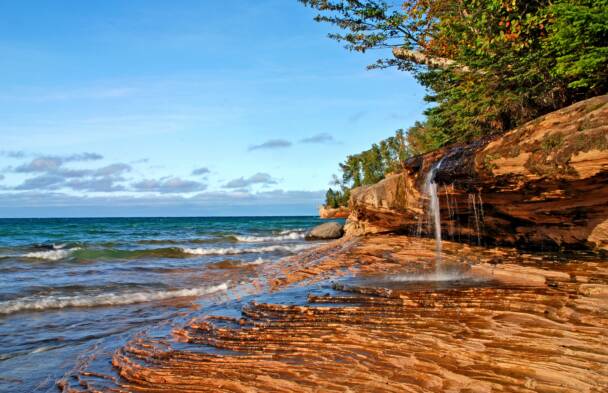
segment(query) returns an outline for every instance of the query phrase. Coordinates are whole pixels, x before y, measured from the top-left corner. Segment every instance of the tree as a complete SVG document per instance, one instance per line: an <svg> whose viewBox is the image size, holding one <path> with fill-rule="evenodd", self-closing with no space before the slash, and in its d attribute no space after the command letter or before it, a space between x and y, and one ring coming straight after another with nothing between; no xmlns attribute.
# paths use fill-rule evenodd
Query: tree
<svg viewBox="0 0 608 393"><path fill-rule="evenodd" d="M335 208L339 206L337 201L336 198L336 192L331 188L329 188L326 193L326 199L325 206L331 208Z"/></svg>
<svg viewBox="0 0 608 393"><path fill-rule="evenodd" d="M608 77L608 46L608 0L594 1L572 0L570 1L558 1L549 7L549 13L554 17L554 22L547 25L548 36L546 45L548 50L557 60L552 72L556 77L568 80L568 87L584 94L587 90L596 95L607 91Z"/></svg>
<svg viewBox="0 0 608 393"><path fill-rule="evenodd" d="M401 169L405 160L410 157L410 152L406 142L403 130L397 130L395 135L379 142L378 144L373 144L371 148L358 154L349 155L345 161L339 164L342 174L341 179L334 175L331 184L340 187L339 192L330 187L326 193L325 207L330 207L347 206L351 189L356 187L374 184L383 179L387 173L397 171Z"/></svg>
<svg viewBox="0 0 608 393"><path fill-rule="evenodd" d="M321 11L315 20L335 24L341 32L329 36L344 43L349 50L364 52L371 49L391 48L392 57L379 59L371 68L395 67L412 72L429 93L425 99L434 105L425 112L427 120L416 124L408 130L409 147L416 153L428 151L448 143L471 140L487 134L505 131L543 114L588 97L608 92L608 0L414 0L396 3L372 0L298 0L304 4Z"/></svg>

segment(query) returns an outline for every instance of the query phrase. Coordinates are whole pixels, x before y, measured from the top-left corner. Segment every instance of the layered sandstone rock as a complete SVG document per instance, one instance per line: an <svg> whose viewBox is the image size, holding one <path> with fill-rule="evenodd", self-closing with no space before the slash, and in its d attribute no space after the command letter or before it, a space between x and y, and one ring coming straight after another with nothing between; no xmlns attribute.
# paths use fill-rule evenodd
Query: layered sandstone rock
<svg viewBox="0 0 608 393"><path fill-rule="evenodd" d="M324 219L345 218L349 216L350 212L347 207L329 208L322 205L319 209L319 214L320 218Z"/></svg>
<svg viewBox="0 0 608 393"><path fill-rule="evenodd" d="M484 248L446 241L442 252L442 270L461 274L450 281L417 281L433 275L435 256L431 239L379 235L363 238L341 240L321 250L313 250L268 267L265 276L277 278L275 296L261 296L237 309L197 316L165 336L149 333L138 335L109 355L94 354L59 383L64 392L434 392L491 392L600 393L608 390L608 264L589 255L525 254L506 248ZM348 280L329 283L347 275L354 275ZM103 370L110 362L115 368Z"/></svg>
<svg viewBox="0 0 608 393"><path fill-rule="evenodd" d="M597 250L608 250L608 96L600 96L579 103L542 117L500 136L494 136L466 145L455 145L408 160L405 172L390 176L373 186L357 188L351 193L349 222L346 227L347 234L355 235L383 232L428 234L433 230L428 224L428 197L423 190L423 184L428 171L442 161L435 174L441 209L443 238L487 244L505 244L536 248L591 248Z"/></svg>

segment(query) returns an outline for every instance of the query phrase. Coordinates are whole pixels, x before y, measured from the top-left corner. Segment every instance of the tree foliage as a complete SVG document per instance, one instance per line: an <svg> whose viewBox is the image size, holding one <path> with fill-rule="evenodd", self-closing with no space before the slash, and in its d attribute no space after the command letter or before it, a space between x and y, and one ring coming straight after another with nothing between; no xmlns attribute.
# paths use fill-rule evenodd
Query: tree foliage
<svg viewBox="0 0 608 393"><path fill-rule="evenodd" d="M345 206L348 204L348 200L349 190L334 190L330 187L326 193L325 206L329 208L337 208L341 206Z"/></svg>
<svg viewBox="0 0 608 393"><path fill-rule="evenodd" d="M409 157L410 153L403 130L397 130L395 135L379 142L378 144L373 144L371 148L360 153L347 156L346 160L340 164L340 169L342 173L341 179L334 175L333 185L340 188L339 190L329 189L326 194L326 206L330 207L347 206L350 195L350 190L355 187L374 184L383 179L387 173L399 171L404 161Z"/></svg>
<svg viewBox="0 0 608 393"><path fill-rule="evenodd" d="M426 121L417 123L408 130L407 139L413 153L422 153L452 142L469 141L487 134L505 131L543 114L588 97L608 92L608 0L414 0L391 3L373 0L298 0L304 4L321 11L315 20L335 24L340 31L329 36L344 43L348 49L361 52L379 48L393 48L394 57L380 59L369 67L378 68L393 66L412 72L428 92L426 100L433 105L425 112ZM369 164L351 179L354 184L379 177L379 168Z"/></svg>

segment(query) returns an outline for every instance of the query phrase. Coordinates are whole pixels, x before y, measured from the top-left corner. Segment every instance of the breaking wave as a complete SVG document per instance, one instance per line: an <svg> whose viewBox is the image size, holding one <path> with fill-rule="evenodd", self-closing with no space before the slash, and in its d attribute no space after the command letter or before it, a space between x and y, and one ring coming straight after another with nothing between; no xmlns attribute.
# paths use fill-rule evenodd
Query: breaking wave
<svg viewBox="0 0 608 393"><path fill-rule="evenodd" d="M181 248L175 247L148 249L131 250L104 248L97 249L95 248L82 248L78 247L77 248L30 252L20 256L24 258L39 259L56 261L68 258L74 258L78 260L120 259L158 258L183 258L187 256Z"/></svg>
<svg viewBox="0 0 608 393"><path fill-rule="evenodd" d="M22 258L35 259L54 261L70 258L80 261L119 260L130 260L146 258L152 259L163 258L171 259L192 257L194 255L232 255L252 253L282 252L293 253L311 247L311 245L305 244L284 244L280 245L271 245L255 247L238 248L236 247L214 248L190 248L172 247L128 250L122 249L100 248L78 248L39 251L29 252L19 256Z"/></svg>
<svg viewBox="0 0 608 393"><path fill-rule="evenodd" d="M23 255L24 258L40 259L47 260L55 261L66 258L71 255L75 251L80 249L78 248L73 248L71 249L56 249L44 251L40 251L30 252Z"/></svg>
<svg viewBox="0 0 608 393"><path fill-rule="evenodd" d="M172 298L200 296L220 291L224 291L228 289L227 283L223 283L219 285L208 287L150 292L137 292L120 294L112 293L84 296L50 296L42 298L25 298L0 302L0 314L9 314L21 311L38 311L50 309L60 309L70 307L89 307L122 305L147 302L152 301L158 301Z"/></svg>
<svg viewBox="0 0 608 393"><path fill-rule="evenodd" d="M243 242L263 242L274 241L295 240L299 240L305 238L305 233L297 231L281 231L278 235L272 236L250 236L238 235L234 236L238 241Z"/></svg>
<svg viewBox="0 0 608 393"><path fill-rule="evenodd" d="M280 251L292 253L303 250L311 247L311 245L301 244L297 244L293 245L275 245L258 247L248 248L182 248L183 252L194 255L231 255L249 253L278 252Z"/></svg>
<svg viewBox="0 0 608 393"><path fill-rule="evenodd" d="M145 239L136 241L139 244L152 244L150 245L159 244L186 244L190 243L194 244L201 243L199 244L214 243L223 243L228 242L232 243L238 241L235 236L230 235L228 236L222 236L207 238L198 238L190 239L192 238L180 239Z"/></svg>

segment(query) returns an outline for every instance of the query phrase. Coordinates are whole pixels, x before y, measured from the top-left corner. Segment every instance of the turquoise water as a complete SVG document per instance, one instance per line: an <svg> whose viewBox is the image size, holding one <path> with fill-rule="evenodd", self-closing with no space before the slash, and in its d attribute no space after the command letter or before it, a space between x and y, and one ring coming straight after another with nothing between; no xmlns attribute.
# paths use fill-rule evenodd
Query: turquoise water
<svg viewBox="0 0 608 393"><path fill-rule="evenodd" d="M239 274L255 274L256 269L315 245L302 239L306 230L322 222L317 217L236 217L226 218L0 219L0 391L55 391L54 382L75 364L77 357L94 346L134 334L147 326L189 313L200 297L214 295L220 296L238 283L244 277L235 277L234 268L252 266L251 270L241 269Z"/></svg>

